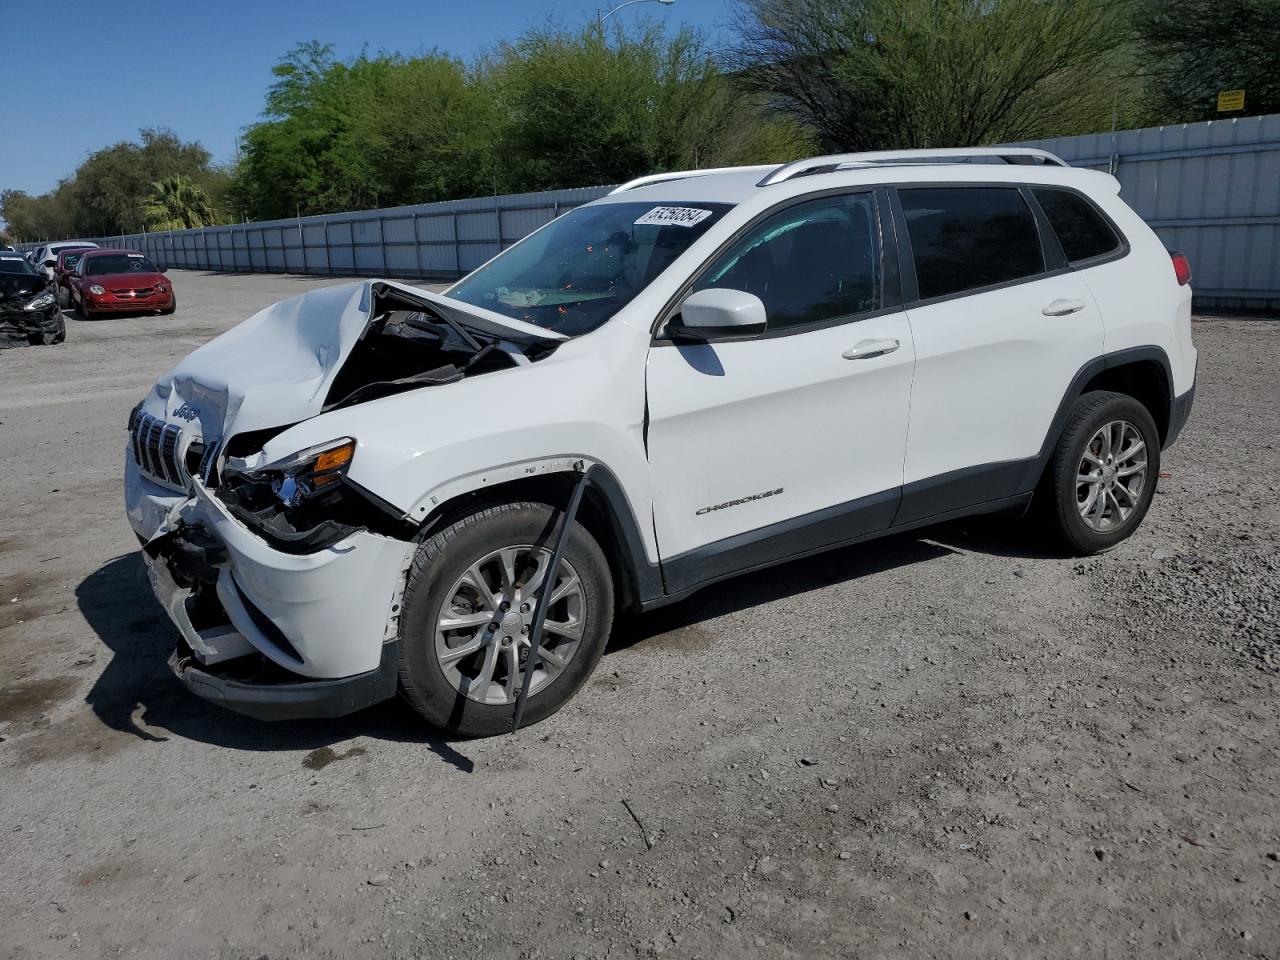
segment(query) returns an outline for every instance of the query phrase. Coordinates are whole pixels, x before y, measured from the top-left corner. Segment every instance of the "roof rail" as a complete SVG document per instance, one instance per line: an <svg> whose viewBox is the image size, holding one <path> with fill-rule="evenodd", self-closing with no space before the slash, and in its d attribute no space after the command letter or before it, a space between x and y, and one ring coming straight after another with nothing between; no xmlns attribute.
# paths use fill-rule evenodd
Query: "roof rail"
<svg viewBox="0 0 1280 960"><path fill-rule="evenodd" d="M1068 167L1067 163L1055 155L1041 149L1008 147L929 149L853 153L816 157L792 162L775 168L756 185L763 187L798 177L863 166L970 163L995 159L1007 164L1035 164Z"/></svg>
<svg viewBox="0 0 1280 960"><path fill-rule="evenodd" d="M743 173L767 171L777 169L773 164L711 168L667 172L639 177L624 183L610 191L611 195L658 183L709 175L729 173Z"/></svg>

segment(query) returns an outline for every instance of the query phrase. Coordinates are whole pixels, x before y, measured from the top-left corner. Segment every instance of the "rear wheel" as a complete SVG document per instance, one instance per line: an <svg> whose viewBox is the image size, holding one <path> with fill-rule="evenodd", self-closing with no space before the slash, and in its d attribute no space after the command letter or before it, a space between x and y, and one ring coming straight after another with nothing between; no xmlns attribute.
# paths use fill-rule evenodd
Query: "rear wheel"
<svg viewBox="0 0 1280 960"><path fill-rule="evenodd" d="M1036 496L1040 514L1049 534L1071 554L1088 555L1110 549L1133 533L1144 518L1155 492L1160 462L1160 437L1147 407L1128 395L1101 391L1087 393L1075 402Z"/></svg>
<svg viewBox="0 0 1280 960"><path fill-rule="evenodd" d="M538 722L562 707L585 682L603 653L613 618L613 586L607 561L592 535L576 522L570 531L560 569L552 585L546 576L562 513L544 504L520 502L479 509L439 531L420 546L409 573L399 625L401 648L400 683L405 699L434 726L465 736L487 736L507 732L528 662L534 610L541 592L551 588L539 654L524 715L526 724Z"/></svg>

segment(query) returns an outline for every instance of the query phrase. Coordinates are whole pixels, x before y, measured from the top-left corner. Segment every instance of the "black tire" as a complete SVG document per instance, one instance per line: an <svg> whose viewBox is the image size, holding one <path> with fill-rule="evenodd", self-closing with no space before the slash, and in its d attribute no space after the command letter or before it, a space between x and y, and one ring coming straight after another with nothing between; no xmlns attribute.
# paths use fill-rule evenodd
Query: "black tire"
<svg viewBox="0 0 1280 960"><path fill-rule="evenodd" d="M167 308L161 310L160 313L162 315L171 315L175 313L176 309L176 296L175 296L171 305Z"/></svg>
<svg viewBox="0 0 1280 960"><path fill-rule="evenodd" d="M430 724L450 733L475 738L509 732L513 705L480 703L465 696L447 678L435 650L436 624L442 608L459 577L484 556L504 546L524 544L552 550L562 512L542 503L519 502L480 507L444 527L420 545L409 571L399 622L401 693ZM582 584L584 601L582 637L567 666L545 686L529 695L521 725L534 724L556 712L573 696L591 674L603 652L610 633L614 609L613 582L605 555L589 532L575 522L565 546L564 559L577 573Z"/></svg>
<svg viewBox="0 0 1280 960"><path fill-rule="evenodd" d="M1035 497L1034 512L1038 515L1045 532L1057 545L1071 555L1087 556L1110 549L1131 535L1142 522L1155 493L1160 467L1160 436L1152 416L1144 405L1129 395L1103 391L1094 391L1082 395L1073 405ZM1110 529L1100 531L1090 526L1082 516L1077 473L1088 443L1105 424L1123 420L1133 425L1141 435L1147 460L1145 477L1130 514Z"/></svg>

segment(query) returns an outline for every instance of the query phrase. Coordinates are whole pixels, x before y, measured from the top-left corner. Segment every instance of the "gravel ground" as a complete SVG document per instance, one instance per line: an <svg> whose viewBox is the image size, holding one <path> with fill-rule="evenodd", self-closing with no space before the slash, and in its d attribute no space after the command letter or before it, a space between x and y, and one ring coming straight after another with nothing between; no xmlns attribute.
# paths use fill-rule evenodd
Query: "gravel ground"
<svg viewBox="0 0 1280 960"><path fill-rule="evenodd" d="M11 351L0 358L0 958L200 958L937 957L1280 957L1280 805L1276 698L1280 668L1280 510L1274 479L1280 468L1280 321L1231 319L1197 322L1201 381L1195 410L1142 530L1110 555L1083 561L1045 556L1020 525L988 520L954 524L830 554L716 586L675 607L622 622L596 676L562 713L512 739L447 743L431 736L395 703L341 721L260 725L189 698L165 671L173 632L147 589L119 497L124 418L152 378L193 347L260 306L325 280L173 272L181 303L176 317L71 322L66 346Z"/></svg>

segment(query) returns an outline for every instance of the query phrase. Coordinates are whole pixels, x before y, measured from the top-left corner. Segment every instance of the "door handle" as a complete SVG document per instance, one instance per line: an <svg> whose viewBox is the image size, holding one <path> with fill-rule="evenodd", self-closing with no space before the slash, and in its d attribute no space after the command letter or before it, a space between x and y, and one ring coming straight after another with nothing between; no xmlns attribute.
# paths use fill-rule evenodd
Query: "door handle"
<svg viewBox="0 0 1280 960"><path fill-rule="evenodd" d="M1057 317L1069 315L1085 309L1086 305L1085 301L1077 299L1064 299L1060 298L1053 301L1042 309L1042 314L1049 317Z"/></svg>
<svg viewBox="0 0 1280 960"><path fill-rule="evenodd" d="M896 351L900 346L900 341L896 339L873 339L860 342L843 353L842 357L849 360L860 359L869 359L885 355Z"/></svg>

